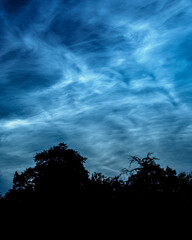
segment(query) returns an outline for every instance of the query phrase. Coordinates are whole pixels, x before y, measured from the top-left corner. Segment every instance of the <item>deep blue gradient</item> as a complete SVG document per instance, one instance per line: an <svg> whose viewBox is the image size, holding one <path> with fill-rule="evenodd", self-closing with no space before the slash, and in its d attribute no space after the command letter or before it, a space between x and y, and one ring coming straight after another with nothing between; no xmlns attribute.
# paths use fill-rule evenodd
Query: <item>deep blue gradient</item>
<svg viewBox="0 0 192 240"><path fill-rule="evenodd" d="M119 174L120 169L128 166L128 155L135 155L142 156L150 152L161 159L160 163L163 167L168 165L179 171L192 171L192 0L96 0L0 0L0 7L0 182L0 191L5 191L12 185L12 178L15 171L21 171L28 167L33 165L33 158L36 153L62 142L74 149L88 159L86 166L90 172L97 171L110 176Z"/></svg>

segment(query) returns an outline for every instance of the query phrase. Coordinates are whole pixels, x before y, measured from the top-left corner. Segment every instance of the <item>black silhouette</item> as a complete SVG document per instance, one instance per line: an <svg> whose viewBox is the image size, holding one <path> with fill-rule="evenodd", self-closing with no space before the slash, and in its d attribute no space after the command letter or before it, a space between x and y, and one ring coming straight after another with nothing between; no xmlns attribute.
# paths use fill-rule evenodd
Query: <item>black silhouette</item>
<svg viewBox="0 0 192 240"><path fill-rule="evenodd" d="M49 149L48 151L44 151L40 153L35 156L34 160L36 164L34 168L28 168L20 174L16 172L13 179L13 188L5 195L5 199L12 202L17 203L20 205L26 205L34 204L46 206L62 204L64 202L71 202L75 200L73 199L79 198L79 199L83 198L83 194L89 183L88 172L84 167L83 164L86 160L82 156L72 149L68 149L66 145L61 142L59 145Z"/></svg>
<svg viewBox="0 0 192 240"><path fill-rule="evenodd" d="M28 168L21 173L15 172L13 180L13 186L0 200L0 206L3 208L15 208L21 210L26 208L38 211L45 209L51 211L56 209L68 211L85 211L85 207L91 209L96 212L100 209L118 209L118 211L130 211L130 206L137 208L158 208L167 206L171 207L181 205L190 207L192 202L192 174L183 172L179 174L174 170L169 167L165 169L161 168L156 162L157 158L152 157L152 153L148 153L145 158L140 158L136 156L131 156L129 168L123 169L119 175L115 177L107 177L100 173L94 173L90 176L84 165L86 158L82 157L78 152L68 148L66 144L60 143L59 145L37 154L34 159L35 163L35 167ZM123 180L122 176L126 176L127 180Z"/></svg>

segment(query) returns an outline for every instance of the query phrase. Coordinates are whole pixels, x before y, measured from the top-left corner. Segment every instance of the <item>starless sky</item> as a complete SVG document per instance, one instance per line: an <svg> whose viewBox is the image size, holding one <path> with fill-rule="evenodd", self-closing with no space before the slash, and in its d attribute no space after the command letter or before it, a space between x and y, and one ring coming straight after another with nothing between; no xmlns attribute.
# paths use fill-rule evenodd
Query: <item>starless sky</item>
<svg viewBox="0 0 192 240"><path fill-rule="evenodd" d="M121 169L128 166L128 160L129 155L145 156L148 152L153 152L155 156L160 158L160 165L169 166L180 171L192 171L192 0L46 0L0 0L0 191L4 192L12 186L12 179L15 171L23 171L26 167L33 166L33 158L36 153L62 142L76 150L84 157L88 158L86 168L91 172L101 172L109 176L118 175Z"/></svg>

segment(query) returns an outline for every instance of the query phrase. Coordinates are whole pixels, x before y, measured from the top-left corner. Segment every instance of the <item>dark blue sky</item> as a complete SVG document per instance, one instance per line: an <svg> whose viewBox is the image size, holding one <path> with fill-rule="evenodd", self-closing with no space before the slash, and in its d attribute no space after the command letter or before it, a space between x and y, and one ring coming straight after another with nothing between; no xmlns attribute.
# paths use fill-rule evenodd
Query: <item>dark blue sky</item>
<svg viewBox="0 0 192 240"><path fill-rule="evenodd" d="M160 163L163 167L168 165L179 171L192 171L192 20L192 0L184 0L77 0L0 0L0 160L0 191L4 192L12 186L12 179L15 171L21 171L34 164L33 159L36 153L62 142L74 149L87 158L86 168L90 171L101 172L110 176L118 174L121 169L128 166L128 155L144 156L149 152L154 152L155 156L160 158Z"/></svg>

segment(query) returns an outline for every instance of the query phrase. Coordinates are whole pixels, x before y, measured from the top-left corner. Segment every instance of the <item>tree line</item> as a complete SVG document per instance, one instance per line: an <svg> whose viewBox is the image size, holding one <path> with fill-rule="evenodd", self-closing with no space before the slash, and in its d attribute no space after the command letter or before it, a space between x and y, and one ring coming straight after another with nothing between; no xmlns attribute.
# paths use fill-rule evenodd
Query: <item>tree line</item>
<svg viewBox="0 0 192 240"><path fill-rule="evenodd" d="M21 173L15 172L13 179L13 185L4 196L1 197L0 206L28 207L32 207L36 208L40 206L49 207L73 206L73 208L81 207L90 204L95 207L100 205L105 206L114 205L123 207L138 206L145 206L172 205L170 206L181 204L190 206L192 202L192 173L188 173L182 172L177 174L176 170L169 167L163 168L157 163L158 159L154 157L152 153L148 153L146 157L140 158L137 156L130 156L130 160L128 168L123 168L119 175L112 177L108 177L100 173L94 173L90 175L84 164L87 159L81 156L77 151L68 148L67 144L61 143L60 144L42 152L37 154L34 158L35 166L28 168Z"/></svg>

